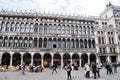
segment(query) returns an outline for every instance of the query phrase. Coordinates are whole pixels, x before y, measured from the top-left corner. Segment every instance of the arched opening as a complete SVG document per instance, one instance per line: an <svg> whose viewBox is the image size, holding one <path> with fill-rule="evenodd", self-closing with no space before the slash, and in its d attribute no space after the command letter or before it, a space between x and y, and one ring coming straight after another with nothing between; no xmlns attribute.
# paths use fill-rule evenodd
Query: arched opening
<svg viewBox="0 0 120 80"><path fill-rule="evenodd" d="M33 64L37 66L37 65L41 65L41 55L38 53L37 53L33 55Z"/></svg>
<svg viewBox="0 0 120 80"><path fill-rule="evenodd" d="M79 55L76 53L75 52L72 56L72 61L76 63L79 68Z"/></svg>
<svg viewBox="0 0 120 80"><path fill-rule="evenodd" d="M93 62L97 63L96 62L96 55L94 54L90 54L90 63Z"/></svg>
<svg viewBox="0 0 120 80"><path fill-rule="evenodd" d="M65 53L63 56L63 62L65 67L68 63L72 63L71 62L70 58L71 60L69 53Z"/></svg>
<svg viewBox="0 0 120 80"><path fill-rule="evenodd" d="M27 66L28 65L31 63L31 55L29 53L25 53L23 56L23 60Z"/></svg>
<svg viewBox="0 0 120 80"><path fill-rule="evenodd" d="M21 54L19 53L15 53L14 52L13 57L12 61L13 59L12 64L12 65L16 65L15 66L20 64L21 62Z"/></svg>
<svg viewBox="0 0 120 80"><path fill-rule="evenodd" d="M45 67L49 67L51 63L51 58L52 60L50 53L45 53L43 57L43 64Z"/></svg>
<svg viewBox="0 0 120 80"><path fill-rule="evenodd" d="M88 63L88 55L85 53L84 52L81 56L81 66L84 67L84 64L87 63Z"/></svg>
<svg viewBox="0 0 120 80"><path fill-rule="evenodd" d="M61 65L61 57L59 53L55 53L57 54L54 54L53 59L53 64L57 64L55 65L59 66Z"/></svg>
<svg viewBox="0 0 120 80"><path fill-rule="evenodd" d="M2 56L2 65L10 65L10 59L11 57L9 53L4 53Z"/></svg>

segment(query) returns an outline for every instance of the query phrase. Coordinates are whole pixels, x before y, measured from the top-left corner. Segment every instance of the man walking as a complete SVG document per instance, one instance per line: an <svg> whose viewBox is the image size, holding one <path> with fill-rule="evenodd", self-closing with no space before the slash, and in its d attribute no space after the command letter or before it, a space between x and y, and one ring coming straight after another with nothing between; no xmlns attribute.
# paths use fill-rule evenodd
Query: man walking
<svg viewBox="0 0 120 80"><path fill-rule="evenodd" d="M55 63L52 67L52 75L54 72L54 70L57 74L57 69L56 71L57 65Z"/></svg>
<svg viewBox="0 0 120 80"><path fill-rule="evenodd" d="M67 72L67 80L72 80L71 77L71 71L72 69L69 63L67 66L67 70L66 68Z"/></svg>
<svg viewBox="0 0 120 80"><path fill-rule="evenodd" d="M96 79L96 71L97 67L95 63L96 62L92 62L92 71L94 75L94 79Z"/></svg>

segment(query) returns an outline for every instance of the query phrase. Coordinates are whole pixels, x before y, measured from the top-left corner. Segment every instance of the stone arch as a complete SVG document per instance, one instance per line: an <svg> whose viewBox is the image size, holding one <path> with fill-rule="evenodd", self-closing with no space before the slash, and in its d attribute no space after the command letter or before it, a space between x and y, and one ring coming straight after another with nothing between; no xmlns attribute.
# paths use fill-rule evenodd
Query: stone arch
<svg viewBox="0 0 120 80"><path fill-rule="evenodd" d="M95 62L96 64L96 55L93 53L91 53L90 56L90 63Z"/></svg>
<svg viewBox="0 0 120 80"><path fill-rule="evenodd" d="M84 52L81 56L81 66L83 67L85 63L88 63L88 55L85 53Z"/></svg>
<svg viewBox="0 0 120 80"><path fill-rule="evenodd" d="M49 67L50 66L52 57L50 53L45 53L43 56L43 64L45 67Z"/></svg>
<svg viewBox="0 0 120 80"><path fill-rule="evenodd" d="M21 61L21 54L19 53L15 53L13 54L12 65L20 65Z"/></svg>
<svg viewBox="0 0 120 80"><path fill-rule="evenodd" d="M71 58L69 53L65 53L63 56L63 61L65 67L68 63L71 63Z"/></svg>
<svg viewBox="0 0 120 80"><path fill-rule="evenodd" d="M33 64L36 65L41 65L41 55L39 53L35 53L33 56Z"/></svg>
<svg viewBox="0 0 120 80"><path fill-rule="evenodd" d="M11 55L8 53L4 53L2 56L2 65L10 65L10 61Z"/></svg>
<svg viewBox="0 0 120 80"><path fill-rule="evenodd" d="M55 53L53 56L53 64L55 64L59 66L61 65L61 55L59 53Z"/></svg>
<svg viewBox="0 0 120 80"><path fill-rule="evenodd" d="M31 63L31 54L27 53L26 52L23 56L23 60L27 66L28 65Z"/></svg>
<svg viewBox="0 0 120 80"><path fill-rule="evenodd" d="M74 53L72 56L72 61L77 63L78 67L79 65L79 61L80 57L79 57L78 53Z"/></svg>

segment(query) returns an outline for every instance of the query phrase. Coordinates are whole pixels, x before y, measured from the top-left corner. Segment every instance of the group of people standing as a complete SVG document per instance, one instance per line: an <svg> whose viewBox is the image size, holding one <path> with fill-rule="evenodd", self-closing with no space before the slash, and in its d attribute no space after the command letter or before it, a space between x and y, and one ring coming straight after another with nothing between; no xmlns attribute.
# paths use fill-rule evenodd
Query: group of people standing
<svg viewBox="0 0 120 80"><path fill-rule="evenodd" d="M102 65L98 63L92 62L90 66L87 62L84 66L85 74L86 79L87 78L90 78L91 75L90 74L91 71L94 79L96 79L98 77L99 79L100 75L100 70L102 66ZM117 65L118 67L117 63L109 63L104 66L106 70L106 74L108 75L109 74L113 74L113 69L115 74L116 72L117 74Z"/></svg>
<svg viewBox="0 0 120 80"><path fill-rule="evenodd" d="M90 66L87 62L84 66L85 72L85 76L86 78L90 78L90 71L92 71L92 73L95 80L97 76L100 77L100 71L101 67L100 64L93 62L92 62Z"/></svg>

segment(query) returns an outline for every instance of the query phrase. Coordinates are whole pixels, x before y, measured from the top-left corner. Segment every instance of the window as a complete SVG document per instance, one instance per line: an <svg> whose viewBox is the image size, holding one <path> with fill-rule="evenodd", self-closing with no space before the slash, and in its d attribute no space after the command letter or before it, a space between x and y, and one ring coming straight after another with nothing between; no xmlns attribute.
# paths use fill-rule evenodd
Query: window
<svg viewBox="0 0 120 80"><path fill-rule="evenodd" d="M12 22L10 31L12 31L13 33L15 26L14 22L13 24Z"/></svg>
<svg viewBox="0 0 120 80"><path fill-rule="evenodd" d="M25 32L29 32L30 28L28 22L26 25Z"/></svg>
<svg viewBox="0 0 120 80"><path fill-rule="evenodd" d="M20 30L20 26L18 22L16 25L16 32L19 32Z"/></svg>
<svg viewBox="0 0 120 80"><path fill-rule="evenodd" d="M5 32L6 31L9 32L10 24L11 23L7 23L6 28Z"/></svg>
<svg viewBox="0 0 120 80"><path fill-rule="evenodd" d="M33 24L30 24L30 32L34 32L34 28Z"/></svg>
<svg viewBox="0 0 120 80"><path fill-rule="evenodd" d="M5 27L5 23L2 23L1 26L1 31L4 31Z"/></svg>
<svg viewBox="0 0 120 80"><path fill-rule="evenodd" d="M22 22L21 27L21 32L24 32L24 24Z"/></svg>

